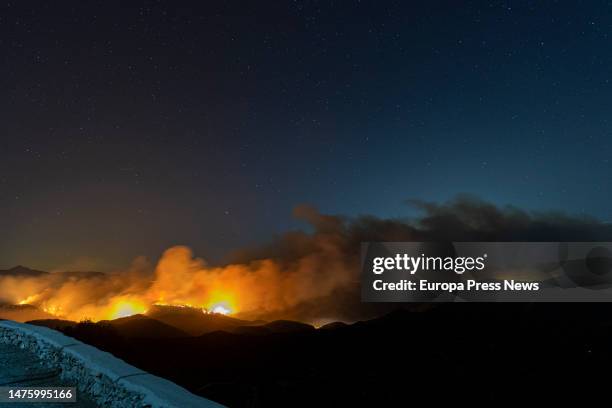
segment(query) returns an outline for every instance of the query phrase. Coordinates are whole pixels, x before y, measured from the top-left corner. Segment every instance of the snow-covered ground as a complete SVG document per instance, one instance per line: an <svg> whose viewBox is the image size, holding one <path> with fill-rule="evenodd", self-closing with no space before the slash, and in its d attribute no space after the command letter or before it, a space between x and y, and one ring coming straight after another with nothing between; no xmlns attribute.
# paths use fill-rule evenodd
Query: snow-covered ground
<svg viewBox="0 0 612 408"><path fill-rule="evenodd" d="M17 379L20 372L25 382L29 379L24 374L28 372L37 377L50 377L36 385L40 386L49 386L55 380L65 386L76 386L80 391L78 396L89 396L97 405L78 405L83 407L100 406L118 408L128 407L191 408L223 408L218 404L193 394L181 387L167 380L150 374L130 365L106 352L97 349L48 328L4 320L0 322L0 353L6 349L5 361L0 364L0 386L10 383L12 378ZM88 404L87 398L83 397L83 404Z"/></svg>
<svg viewBox="0 0 612 408"><path fill-rule="evenodd" d="M45 367L40 359L37 355L30 351L11 344L0 343L0 386L21 387L70 387L74 384L61 379L58 370L50 367ZM86 394L82 393L77 393L77 403L69 403L70 407L81 408L90 408L99 406ZM0 406L15 407L35 406L40 408L59 407L66 408L66 403L38 403L34 404L18 403L0 403Z"/></svg>

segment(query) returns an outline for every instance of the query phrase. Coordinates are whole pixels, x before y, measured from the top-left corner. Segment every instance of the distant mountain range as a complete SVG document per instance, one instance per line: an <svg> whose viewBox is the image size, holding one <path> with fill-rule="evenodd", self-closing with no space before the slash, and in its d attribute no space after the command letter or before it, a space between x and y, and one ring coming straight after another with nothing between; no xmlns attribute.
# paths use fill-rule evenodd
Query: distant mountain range
<svg viewBox="0 0 612 408"><path fill-rule="evenodd" d="M59 329L68 335L107 351L144 370L171 380L198 394L232 407L329 407L352 406L384 407L407 406L406 401L418 401L415 392L436 402L467 404L516 397L519 403L524 396L507 392L506 384L514 385L517 378L531 390L540 390L546 401L566 398L566 394L582 389L569 387L558 392L559 379L575 373L598 372L607 368L612 361L610 350L612 331L611 304L439 304L419 312L400 309L377 318L352 324L332 323L317 329L303 323L287 321L248 322L221 315L207 315L192 309L161 306L151 314L164 317L164 322L145 314L106 322L80 323L55 320L32 322ZM167 322L195 331L206 333L194 335ZM591 377L578 375L572 384L583 378L591 382Z"/></svg>
<svg viewBox="0 0 612 408"><path fill-rule="evenodd" d="M101 327L111 327L119 335L129 338L137 337L142 338L173 338L199 336L209 333L223 331L221 332L255 335L263 335L277 333L301 332L315 330L313 326L299 322L284 320L269 322L261 320L252 321L239 319L221 314L205 313L201 309L177 306L154 305L146 313L117 319L100 321L94 324ZM0 319L8 319L17 321L26 322L59 330L76 327L79 323L75 321L60 319L31 305L0 304ZM52 273L33 269L22 266L17 266L10 269L0 270L0 276L9 276L30 278L45 276ZM98 272L66 271L53 273L78 277L88 277L105 274Z"/></svg>
<svg viewBox="0 0 612 408"><path fill-rule="evenodd" d="M185 307L155 305L145 314L137 314L132 316L110 320L103 320L96 323L89 323L102 327L110 327L123 337L162 338L195 337L214 332L223 332L240 334L261 335L280 333L307 332L316 329L311 325L300 322L285 320L280 320L271 322L242 320L220 314L206 313L200 309ZM47 327L58 330L75 327L80 323L72 321L47 317L40 319L34 319L27 321L28 323ZM27 310L32 310L36 307L27 305ZM20 309L20 305L11 307Z"/></svg>
<svg viewBox="0 0 612 408"><path fill-rule="evenodd" d="M9 276L30 277L36 277L48 274L48 272L37 270L32 269L19 265L12 268L4 270L0 270L0 276Z"/></svg>
<svg viewBox="0 0 612 408"><path fill-rule="evenodd" d="M9 269L0 270L0 276L30 277L38 277L48 275L52 273L56 274L60 274L65 276L84 277L102 276L106 275L102 272L90 271L72 271L50 272L32 269L24 266L19 265Z"/></svg>
<svg viewBox="0 0 612 408"><path fill-rule="evenodd" d="M232 407L328 407L351 406L385 407L415 405L418 401L417 394L437 403L480 405L504 398L522 403L525 397L523 392L508 392L508 386L514 386L519 378L524 390L540 391L543 403L564 401L571 395L582 398L581 390L593 390L579 381L592 381L593 376L582 374L605 372L612 363L612 304L553 304L455 303L429 305L419 311L397 310L374 319L348 324L335 321L317 329L305 323L283 320L270 321L249 321L186 307L154 306L145 314L94 323L63 320L49 316L30 305L4 305L0 312L35 316L30 323L52 328L106 351L142 369L175 382L195 393ZM13 268L9 273L27 274L38 273Z"/></svg>
<svg viewBox="0 0 612 408"><path fill-rule="evenodd" d="M50 319L54 320L57 318L55 316L45 312L41 310L35 306L26 304L22 305L2 304L0 306L0 319L5 319L17 321L21 322L25 322L31 320Z"/></svg>
<svg viewBox="0 0 612 408"><path fill-rule="evenodd" d="M8 319L23 322L33 320L37 320L60 321L53 315L41 310L35 306L27 304L23 304L17 305L9 303L4 303L0 302L0 319ZM60 275L66 278L74 277L76 278L89 277L104 276L105 274L101 272L89 271L75 271L49 272L33 269L20 265L8 269L0 270L0 278L5 277L28 278L37 278L54 275Z"/></svg>
<svg viewBox="0 0 612 408"><path fill-rule="evenodd" d="M97 322L101 325L107 324L113 327L123 336L133 338L133 337L156 338L170 338L189 337L189 334L175 327L141 314L120 318L114 320ZM36 322L31 323L36 324Z"/></svg>

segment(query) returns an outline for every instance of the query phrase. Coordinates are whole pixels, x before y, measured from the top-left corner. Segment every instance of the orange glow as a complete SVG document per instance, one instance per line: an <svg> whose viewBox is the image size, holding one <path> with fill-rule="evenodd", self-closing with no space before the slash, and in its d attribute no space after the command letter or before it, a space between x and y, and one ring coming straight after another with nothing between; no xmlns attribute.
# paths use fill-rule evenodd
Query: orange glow
<svg viewBox="0 0 612 408"><path fill-rule="evenodd" d="M230 314L233 311L225 304L217 304L212 307L211 312L214 313L226 315Z"/></svg>
<svg viewBox="0 0 612 408"><path fill-rule="evenodd" d="M42 309L47 313L57 316L62 316L62 311L61 307L52 305L48 306L43 306Z"/></svg>
<svg viewBox="0 0 612 408"><path fill-rule="evenodd" d="M211 313L216 313L226 315L236 313L236 303L233 296L228 293L220 291L215 292L211 293L207 303L203 306L207 311Z"/></svg>
<svg viewBox="0 0 612 408"><path fill-rule="evenodd" d="M137 314L145 313L147 309L145 304L140 301L136 300L130 300L126 299L117 301L111 308L108 318L113 319L131 316Z"/></svg>
<svg viewBox="0 0 612 408"><path fill-rule="evenodd" d="M18 302L19 305L22 305L31 304L35 302L37 297L39 297L36 295L32 295Z"/></svg>
<svg viewBox="0 0 612 408"><path fill-rule="evenodd" d="M57 317L74 321L89 320L96 321L120 318L145 313L153 305L160 305L189 307L207 313L215 313L240 317L276 313L313 298L327 295L340 285L351 283L352 270L337 259L334 243L325 241L320 254L309 254L291 262L269 258L210 267L204 260L195 257L189 248L178 246L166 250L155 267L135 261L130 269L114 273L85 275L70 275L55 273L34 277L0 276L1 295L17 304L29 304ZM321 274L320 270L334 270L335 273Z"/></svg>

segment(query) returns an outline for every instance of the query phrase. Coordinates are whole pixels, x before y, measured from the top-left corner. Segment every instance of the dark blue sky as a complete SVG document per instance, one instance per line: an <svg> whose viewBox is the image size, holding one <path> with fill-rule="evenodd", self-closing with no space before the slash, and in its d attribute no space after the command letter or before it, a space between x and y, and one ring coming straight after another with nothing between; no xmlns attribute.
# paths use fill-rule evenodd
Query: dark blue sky
<svg viewBox="0 0 612 408"><path fill-rule="evenodd" d="M168 246L186 243L202 257L219 260L227 252L302 225L290 218L293 205L310 202L324 212L352 215L367 213L385 217L413 215L404 202L408 197L442 202L464 191L501 205L510 204L530 210L553 209L611 219L612 87L612 7L606 2L325 2L229 2L64 2L60 3L23 1L0 5L0 113L0 229L0 268L20 263L42 268L115 268L142 254L154 259Z"/></svg>

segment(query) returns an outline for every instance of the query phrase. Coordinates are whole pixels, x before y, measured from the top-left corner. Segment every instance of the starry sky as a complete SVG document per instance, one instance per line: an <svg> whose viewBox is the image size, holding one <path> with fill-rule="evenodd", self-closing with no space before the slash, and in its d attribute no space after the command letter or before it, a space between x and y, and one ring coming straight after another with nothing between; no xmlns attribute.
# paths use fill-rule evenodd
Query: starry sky
<svg viewBox="0 0 612 408"><path fill-rule="evenodd" d="M310 203L326 213L388 217L411 216L406 198L445 201L464 191L500 205L511 204L530 210L554 209L611 220L612 6L606 2L308 1L249 2L101 1L4 1L0 7L0 268L21 264L46 269L111 269L124 266L140 254L155 260L169 245L188 244L200 256L218 262L234 249L260 242L290 229L304 227L290 215L295 204Z"/></svg>

